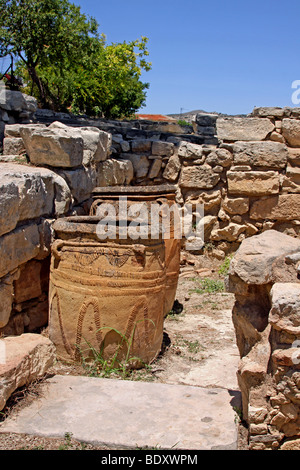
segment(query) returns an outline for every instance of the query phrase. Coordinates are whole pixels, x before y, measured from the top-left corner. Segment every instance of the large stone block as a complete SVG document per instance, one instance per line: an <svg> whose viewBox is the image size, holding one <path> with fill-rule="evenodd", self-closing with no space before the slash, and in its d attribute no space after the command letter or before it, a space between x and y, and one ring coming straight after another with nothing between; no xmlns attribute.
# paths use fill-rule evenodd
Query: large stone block
<svg viewBox="0 0 300 470"><path fill-rule="evenodd" d="M270 168L283 168L286 166L288 155L288 150L285 144L274 142L264 141L266 142L237 142L233 144L234 164L237 165L247 165Z"/></svg>
<svg viewBox="0 0 300 470"><path fill-rule="evenodd" d="M300 148L288 148L288 159L293 165L300 166Z"/></svg>
<svg viewBox="0 0 300 470"><path fill-rule="evenodd" d="M109 133L101 130L96 127L79 127L73 128L59 122L55 121L49 127L49 129L63 129L72 136L78 134L83 140L83 164L88 165L102 161L106 160L109 155L111 151L112 139L112 135Z"/></svg>
<svg viewBox="0 0 300 470"><path fill-rule="evenodd" d="M14 302L19 303L39 297L42 293L41 280L41 275L42 263L36 260L32 260L20 267L20 274L18 278L14 283Z"/></svg>
<svg viewBox="0 0 300 470"><path fill-rule="evenodd" d="M29 225L18 228L8 234L5 235L0 238L0 249L1 253L0 262L0 277L4 276L8 273L13 271L14 269L39 255L40 247L40 235L38 225L34 224Z"/></svg>
<svg viewBox="0 0 300 470"><path fill-rule="evenodd" d="M280 181L278 172L272 171L227 171L228 190L229 194L235 195L248 196L259 196L271 194L275 194L279 193Z"/></svg>
<svg viewBox="0 0 300 470"><path fill-rule="evenodd" d="M231 262L229 276L237 276L245 283L249 285L263 285L272 282L274 272L274 268L273 264L277 258L300 251L300 240L289 236L283 233L273 230L268 230L260 234L248 238L243 241Z"/></svg>
<svg viewBox="0 0 300 470"><path fill-rule="evenodd" d="M300 209L300 194L281 194L283 195L274 196L263 198L254 202L250 210L250 218L257 220L262 219L279 220L281 221L299 219Z"/></svg>
<svg viewBox="0 0 300 470"><path fill-rule="evenodd" d="M131 145L132 151L132 152L137 153L146 153L151 151L152 142L149 140L145 140L141 139L139 140L133 140Z"/></svg>
<svg viewBox="0 0 300 470"><path fill-rule="evenodd" d="M129 160L131 161L133 168L135 177L138 178L143 178L147 177L148 172L150 164L148 159L147 156L143 155L133 154L121 154L121 158L123 158L128 161Z"/></svg>
<svg viewBox="0 0 300 470"><path fill-rule="evenodd" d="M97 180L97 184L101 187L113 186L122 185L129 185L133 178L134 171L133 166L130 160L123 160L109 159L102 163L99 169L99 174Z"/></svg>
<svg viewBox="0 0 300 470"><path fill-rule="evenodd" d="M226 197L223 201L223 206L222 204L223 209L230 214L235 215L237 214L240 215L247 213L249 209L249 198L245 197L235 198L230 197Z"/></svg>
<svg viewBox="0 0 300 470"><path fill-rule="evenodd" d="M68 210L71 199L71 195L68 187L65 181L52 171L44 168L36 168L28 166L10 163L2 163L0 169L0 235L7 233L15 228L20 221L35 219L42 216L49 215L60 215L64 213Z"/></svg>
<svg viewBox="0 0 300 470"><path fill-rule="evenodd" d="M27 154L32 164L39 166L46 166L62 168L67 168L80 166L83 161L83 150L84 146L82 137L78 131L68 127L50 128L41 128L29 126L20 127L20 134L23 139Z"/></svg>
<svg viewBox="0 0 300 470"><path fill-rule="evenodd" d="M229 150L222 148L217 148L207 156L206 161L209 165L214 166L220 165L222 167L226 168L230 166L233 160L233 156L231 152Z"/></svg>
<svg viewBox="0 0 300 470"><path fill-rule="evenodd" d="M180 159L179 159L178 155L174 154L169 159L164 171L163 176L166 179L173 182L177 180L181 167Z"/></svg>
<svg viewBox="0 0 300 470"><path fill-rule="evenodd" d="M159 158L155 158L157 159L154 159L148 174L148 178L153 179L159 176L159 175L161 168L162 164L162 160Z"/></svg>
<svg viewBox="0 0 300 470"><path fill-rule="evenodd" d="M214 172L210 165L205 164L200 166L184 167L182 169L179 183L180 187L185 188L206 189L210 189L216 186L220 179L220 175Z"/></svg>
<svg viewBox="0 0 300 470"><path fill-rule="evenodd" d="M186 192L185 199L185 203L188 204L194 204L192 205L198 204L203 205L204 209L204 213L216 214L219 210L222 199L221 190L209 190L205 191L201 190L191 190Z"/></svg>
<svg viewBox="0 0 300 470"><path fill-rule="evenodd" d="M43 377L49 368L54 364L55 358L55 347L49 339L39 334L28 333L20 336L13 337L8 337L4 339L0 339L1 352L0 373L0 411L4 408L7 400L16 389L36 380Z"/></svg>
<svg viewBox="0 0 300 470"><path fill-rule="evenodd" d="M257 141L264 140L270 132L271 133L275 128L275 127L270 120L265 118L247 117L230 117L226 118L217 118L217 136L220 140L231 141Z"/></svg>
<svg viewBox="0 0 300 470"><path fill-rule="evenodd" d="M300 145L300 120L286 118L282 120L282 134L290 146L295 147L299 147Z"/></svg>
<svg viewBox="0 0 300 470"><path fill-rule="evenodd" d="M300 283L275 283L272 288L270 293L272 302L272 306L269 317L269 321L274 329L285 332L292 335L299 336L300 334Z"/></svg>
<svg viewBox="0 0 300 470"><path fill-rule="evenodd" d="M75 204L79 204L86 200L90 198L91 193L95 186L97 186L97 176L98 178L97 170L93 166L87 167L83 166L77 169L69 169L57 170L58 174L66 181L70 190L73 200Z"/></svg>
<svg viewBox="0 0 300 470"><path fill-rule="evenodd" d="M3 155L20 155L20 154L25 152L25 148L24 146L23 139L20 137L5 137L3 140Z"/></svg>
<svg viewBox="0 0 300 470"><path fill-rule="evenodd" d="M170 156L173 154L174 150L174 144L169 142L155 141L152 144L152 153L153 155L166 156Z"/></svg>
<svg viewBox="0 0 300 470"><path fill-rule="evenodd" d="M5 89L7 88L2 88L0 92L0 107L5 110L10 111L17 112L28 111L33 114L37 108L37 100L30 96L24 94L19 91L11 90Z"/></svg>
<svg viewBox="0 0 300 470"><path fill-rule="evenodd" d="M183 141L181 141L178 150L178 156L185 158L201 159L203 155L203 150L202 145L194 144L189 142Z"/></svg>
<svg viewBox="0 0 300 470"><path fill-rule="evenodd" d="M253 110L252 115L255 116L263 117L267 117L274 118L272 117L281 118L284 116L285 110L284 108L276 107L255 107Z"/></svg>
<svg viewBox="0 0 300 470"><path fill-rule="evenodd" d="M241 233L245 232L247 226L234 223L229 223L226 227L212 230L210 238L215 241L225 240L228 241L236 241Z"/></svg>

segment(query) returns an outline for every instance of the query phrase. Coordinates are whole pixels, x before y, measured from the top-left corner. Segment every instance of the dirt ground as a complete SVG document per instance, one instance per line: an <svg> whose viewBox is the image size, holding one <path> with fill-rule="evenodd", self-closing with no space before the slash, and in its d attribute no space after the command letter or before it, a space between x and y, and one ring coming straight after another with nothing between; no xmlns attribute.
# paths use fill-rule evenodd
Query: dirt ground
<svg viewBox="0 0 300 470"><path fill-rule="evenodd" d="M225 291L224 282L228 260L219 261L209 256L194 257L190 256L183 260L178 286L175 307L165 319L164 326L164 339L162 351L154 363L145 368L130 372L126 377L120 375L118 371L106 371L105 375L114 378L125 378L129 380L140 380L172 384L194 385L204 387L221 387L231 390L235 393L238 388L236 381L236 371L238 356L235 340L235 334L231 318L231 313L235 296ZM95 447L77 442L69 434L63 439L46 438L0 433L0 450L108 450L102 447ZM20 406L25 406L39 395L39 382L25 389L19 390L13 395L0 415L0 421L10 414L17 413ZM61 374L82 375L98 374L103 377L105 373L98 368L89 371L80 365L76 366L58 362L48 371L49 375ZM247 430L240 418L240 405L236 404L236 416L239 432L239 450L247 450Z"/></svg>

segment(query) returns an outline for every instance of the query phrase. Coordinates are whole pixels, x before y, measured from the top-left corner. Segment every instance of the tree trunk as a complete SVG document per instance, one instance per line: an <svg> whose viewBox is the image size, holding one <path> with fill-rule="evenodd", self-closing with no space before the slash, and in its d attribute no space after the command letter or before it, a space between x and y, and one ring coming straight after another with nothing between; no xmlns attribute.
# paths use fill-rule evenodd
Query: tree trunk
<svg viewBox="0 0 300 470"><path fill-rule="evenodd" d="M30 67L28 67L28 71L33 83L36 84L37 88L38 88L40 97L40 101L43 107L43 108L47 108L52 109L53 107L51 98L50 93L47 86L43 82L38 75L34 66Z"/></svg>

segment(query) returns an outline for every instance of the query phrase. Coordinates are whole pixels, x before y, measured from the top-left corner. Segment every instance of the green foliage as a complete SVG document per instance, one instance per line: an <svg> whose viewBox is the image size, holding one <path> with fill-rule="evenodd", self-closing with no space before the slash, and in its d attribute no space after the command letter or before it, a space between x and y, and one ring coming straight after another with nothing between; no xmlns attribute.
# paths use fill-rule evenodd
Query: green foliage
<svg viewBox="0 0 300 470"><path fill-rule="evenodd" d="M142 70L149 71L152 65L144 59L148 56L147 45L147 38L143 37L139 40L117 44L106 45L105 36L99 34L97 21L81 13L80 8L66 0L0 0L0 55L12 54L18 60L17 71L27 85L23 91L36 97L42 106L59 111L69 111L111 118L130 116L145 104L146 91L149 85L140 81Z"/></svg>
<svg viewBox="0 0 300 470"><path fill-rule="evenodd" d="M218 273L220 276L224 276L224 277L228 275L229 270L231 261L233 257L233 255L230 255L226 257L224 261L220 267L218 271Z"/></svg>
<svg viewBox="0 0 300 470"><path fill-rule="evenodd" d="M178 124L181 126L188 126L192 127L192 124L184 120L178 120Z"/></svg>
<svg viewBox="0 0 300 470"><path fill-rule="evenodd" d="M131 369L138 365L145 365L140 358L131 355L131 351L135 333L138 323L145 321L141 320L136 322L135 322L133 330L129 338L116 329L108 327L103 327L98 330L100 331L106 329L113 331L119 336L120 340L113 355L109 358L105 358L104 351L104 345L98 350L94 348L86 339L88 355L85 351L79 350L81 357L83 366L90 376L99 377L110 377L111 375L115 375L119 376L123 379L127 378L130 375ZM147 320L155 326L153 320L149 319Z"/></svg>
<svg viewBox="0 0 300 470"><path fill-rule="evenodd" d="M224 290L224 282L220 280L216 279L218 280L208 278L204 278L199 281L199 287L195 288L190 291L192 293L204 294L205 293L212 293L223 292Z"/></svg>

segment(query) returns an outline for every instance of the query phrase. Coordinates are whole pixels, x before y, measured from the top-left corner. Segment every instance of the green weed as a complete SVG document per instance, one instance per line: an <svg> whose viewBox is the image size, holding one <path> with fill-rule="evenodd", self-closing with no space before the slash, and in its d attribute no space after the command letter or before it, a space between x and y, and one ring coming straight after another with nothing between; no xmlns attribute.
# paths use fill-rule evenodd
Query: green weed
<svg viewBox="0 0 300 470"><path fill-rule="evenodd" d="M121 376L122 380L128 377L134 365L138 364L144 366L146 366L141 359L135 356L131 356L132 345L136 328L138 321L134 326L133 331L129 339L119 331L114 328L108 327L104 327L98 330L106 329L113 331L119 335L120 340L113 355L108 358L105 357L104 352L104 345L103 343L99 351L89 342L85 339L88 347L88 358L86 358L86 351L79 350L84 368L87 372L89 376L98 377L109 377L113 375ZM148 321L154 323L150 318Z"/></svg>
<svg viewBox="0 0 300 470"><path fill-rule="evenodd" d="M227 276L229 271L231 261L233 257L233 254L227 256L224 261L220 267L218 271L218 274L221 276Z"/></svg>
<svg viewBox="0 0 300 470"><path fill-rule="evenodd" d="M199 287L190 290L189 293L205 294L206 293L214 293L223 292L225 289L224 282L221 280L216 279L218 280L208 278L204 278L204 279L199 280Z"/></svg>

